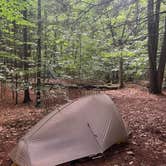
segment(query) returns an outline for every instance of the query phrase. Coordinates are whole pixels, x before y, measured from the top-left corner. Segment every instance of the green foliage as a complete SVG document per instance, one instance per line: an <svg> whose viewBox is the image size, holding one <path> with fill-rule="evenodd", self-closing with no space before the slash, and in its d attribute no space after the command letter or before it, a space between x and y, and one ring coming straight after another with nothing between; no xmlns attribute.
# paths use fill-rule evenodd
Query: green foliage
<svg viewBox="0 0 166 166"><path fill-rule="evenodd" d="M107 3L103 1L93 0L83 0L85 1L69 0L58 1L52 0L47 0L43 2L42 13L42 73L48 77L51 77L48 73L50 66L56 76L65 77L72 77L105 79L105 76L109 74L113 71L119 71L119 60L122 56L124 60L124 66L126 78L140 78L145 75L148 63L147 58L147 31L146 12L147 0L132 1L128 0L111 1ZM0 41L1 46L0 47L0 58L4 59L6 64L11 64L14 62L24 63L25 61L22 57L24 43L21 35L24 27L28 27L28 40L27 44L30 50L29 58L26 60L30 67L29 75L33 76L36 71L36 50L37 40L36 29L37 21L36 16L37 12L36 0L30 0L26 1L20 0L1 0L0 5L0 15L1 19L0 32L2 32L2 37ZM26 9L28 10L28 20L24 20L22 12ZM16 70L21 75L25 75L29 73L22 73L22 68ZM161 11L165 11L165 5L162 3ZM15 34L13 30L14 28L13 22L17 26ZM14 49L16 46L16 51L14 54Z"/></svg>

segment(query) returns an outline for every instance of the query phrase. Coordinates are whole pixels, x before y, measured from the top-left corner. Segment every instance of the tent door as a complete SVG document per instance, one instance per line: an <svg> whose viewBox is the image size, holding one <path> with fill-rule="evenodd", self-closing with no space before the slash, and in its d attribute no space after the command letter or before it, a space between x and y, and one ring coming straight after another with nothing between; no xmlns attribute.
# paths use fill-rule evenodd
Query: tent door
<svg viewBox="0 0 166 166"><path fill-rule="evenodd" d="M103 153L102 147L100 145L97 139L97 136L93 131L89 123L87 123L87 125L94 138L94 139L96 142L98 146L98 149L100 149L100 153Z"/></svg>

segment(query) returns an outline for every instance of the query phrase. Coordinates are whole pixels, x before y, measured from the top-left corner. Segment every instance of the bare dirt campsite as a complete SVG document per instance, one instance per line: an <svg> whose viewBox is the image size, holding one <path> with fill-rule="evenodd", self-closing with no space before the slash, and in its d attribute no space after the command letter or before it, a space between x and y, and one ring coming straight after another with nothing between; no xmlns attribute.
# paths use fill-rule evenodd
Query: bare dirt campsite
<svg viewBox="0 0 166 166"><path fill-rule="evenodd" d="M137 166L164 166L166 163L166 109L166 95L165 91L162 95L157 95L159 96L149 94L146 89L140 86L136 85L131 85L121 90L117 90L103 91L110 95L118 108L121 114L129 129L130 133L128 143L121 145L116 145L112 147L107 151L105 153L103 157L98 159L92 160L85 159L76 162L76 165L81 166L106 166L110 165L119 166L126 166L130 165ZM8 155L8 154L12 149L17 142L28 130L32 126L38 122L41 118L47 114L45 109L36 109L33 105L25 106L23 104L15 105L6 101L0 105L0 147L0 165L5 166L9 166L10 161ZM80 97L77 93L74 97Z"/></svg>

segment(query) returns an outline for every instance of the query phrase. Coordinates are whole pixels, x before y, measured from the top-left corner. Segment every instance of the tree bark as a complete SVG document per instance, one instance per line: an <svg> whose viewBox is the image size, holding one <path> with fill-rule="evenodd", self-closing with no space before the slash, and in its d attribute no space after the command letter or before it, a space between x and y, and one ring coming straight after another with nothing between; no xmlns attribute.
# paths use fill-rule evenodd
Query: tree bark
<svg viewBox="0 0 166 166"><path fill-rule="evenodd" d="M37 86L36 101L36 107L40 107L41 105L41 33L42 29L41 16L41 0L38 0L38 29L37 33L38 37L37 46L37 84L36 82Z"/></svg>
<svg viewBox="0 0 166 166"><path fill-rule="evenodd" d="M47 44L48 40L47 35L47 30L48 22L47 24L48 20L47 11L45 8L44 13L44 20L45 24L44 29L44 41L45 39L44 48L44 73L43 78L43 82L44 84L47 77L48 77L47 74L47 57L48 59L47 54L48 48Z"/></svg>
<svg viewBox="0 0 166 166"><path fill-rule="evenodd" d="M15 103L17 106L18 102L18 75L16 70L15 77ZM14 50L14 54L16 55L17 54L16 47L16 31L17 31L16 27L17 29L16 24L14 20L13 24L13 28L14 38L14 46L13 44ZM15 68L17 68L18 67L17 60L15 60Z"/></svg>
<svg viewBox="0 0 166 166"><path fill-rule="evenodd" d="M79 79L81 79L82 73L82 37L80 32L79 37Z"/></svg>
<svg viewBox="0 0 166 166"><path fill-rule="evenodd" d="M123 88L124 86L123 73L123 58L121 55L119 65L119 88Z"/></svg>
<svg viewBox="0 0 166 166"><path fill-rule="evenodd" d="M150 76L150 80L149 78L150 83L150 87L149 89L150 93L156 94L160 94L162 91L162 87L163 77L164 73L165 63L163 59L164 55L164 40L163 43L162 50L163 50L161 54L158 69L157 66L157 53L158 49L159 33L160 14L160 10L161 0L157 0L156 2L156 6L154 8L154 0L148 0L148 51L149 61L150 71L149 69Z"/></svg>
<svg viewBox="0 0 166 166"><path fill-rule="evenodd" d="M27 73L28 69L28 64L27 60L28 54L28 44L27 46L28 38L28 30L26 24L23 29L23 37L24 45L23 52L24 60L23 64L24 72L24 79L25 83L24 90L24 98L23 103L27 103L31 102L29 90L28 79L28 71ZM23 12L23 16L26 21L27 19L27 10L26 8Z"/></svg>
<svg viewBox="0 0 166 166"><path fill-rule="evenodd" d="M163 41L161 51L159 63L158 70L158 75L157 80L158 78L157 82L158 80L158 87L160 94L162 91L162 87L164 75L165 68L166 62L166 17L165 20L165 29Z"/></svg>

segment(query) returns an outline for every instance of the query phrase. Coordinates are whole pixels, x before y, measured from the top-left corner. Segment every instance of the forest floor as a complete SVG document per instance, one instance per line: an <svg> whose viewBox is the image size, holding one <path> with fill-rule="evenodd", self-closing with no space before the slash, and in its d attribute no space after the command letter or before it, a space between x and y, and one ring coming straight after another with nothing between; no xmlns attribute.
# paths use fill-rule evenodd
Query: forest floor
<svg viewBox="0 0 166 166"><path fill-rule="evenodd" d="M166 92L158 96L149 94L145 88L135 85L131 85L123 89L119 90L106 91L105 93L110 94L119 109L121 114L129 129L131 133L127 144L114 146L106 152L104 157L99 159L93 160L86 160L77 162L75 166L131 166L129 165L138 166L166 166ZM44 109L35 109L33 105L26 106L22 104L17 105L17 106L9 102L4 103L0 102L0 166L9 166L9 159L8 154L14 146L18 140L20 138L26 133L28 129L41 119L46 113Z"/></svg>

